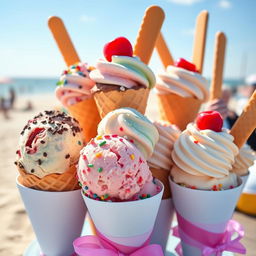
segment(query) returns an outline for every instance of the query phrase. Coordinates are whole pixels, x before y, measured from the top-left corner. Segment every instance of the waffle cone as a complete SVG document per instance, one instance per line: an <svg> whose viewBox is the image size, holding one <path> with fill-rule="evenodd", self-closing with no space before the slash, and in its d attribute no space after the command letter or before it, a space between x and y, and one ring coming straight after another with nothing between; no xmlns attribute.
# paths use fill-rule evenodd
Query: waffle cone
<svg viewBox="0 0 256 256"><path fill-rule="evenodd" d="M79 121L80 126L83 130L86 142L90 141L90 139L95 137L97 134L97 128L99 121L100 123L100 118L97 107L93 98L91 98L70 106L68 107L68 111L72 117Z"/></svg>
<svg viewBox="0 0 256 256"><path fill-rule="evenodd" d="M230 133L234 138L234 143L236 144L238 148L241 148L246 142L249 137L255 129L256 127L256 117L255 119L256 111L256 91L254 91L253 95L252 95L244 109L242 113L236 121L231 130Z"/></svg>
<svg viewBox="0 0 256 256"><path fill-rule="evenodd" d="M154 177L159 180L164 184L164 190L162 199L167 199L171 197L171 193L169 181L169 171L159 168L160 169L156 168L150 167L150 171L152 172L153 177Z"/></svg>
<svg viewBox="0 0 256 256"><path fill-rule="evenodd" d="M102 119L107 113L108 113L118 108L127 107L133 108L140 112L140 113L145 114L146 107L149 94L149 89L145 89L143 88L138 90L132 89L128 89L125 91L120 91L114 90L106 92L101 91L94 94L94 96L98 109L99 113Z"/></svg>
<svg viewBox="0 0 256 256"><path fill-rule="evenodd" d="M38 190L49 191L70 191L75 190L80 188L76 175L76 166L74 165L72 166L71 166L69 170L68 170L62 174L51 174L46 176L42 178L38 178L37 176L30 174L26 173L24 169L19 167L18 168L20 175L18 179L20 183L26 187L33 188Z"/></svg>
<svg viewBox="0 0 256 256"><path fill-rule="evenodd" d="M177 125L180 129L180 130L184 130L186 128L187 124L193 121L194 121L202 103L202 101L191 97L182 97L178 95L171 93L169 94L162 94L157 95L158 100L158 104L160 112L160 118L163 120L168 121L173 124Z"/></svg>

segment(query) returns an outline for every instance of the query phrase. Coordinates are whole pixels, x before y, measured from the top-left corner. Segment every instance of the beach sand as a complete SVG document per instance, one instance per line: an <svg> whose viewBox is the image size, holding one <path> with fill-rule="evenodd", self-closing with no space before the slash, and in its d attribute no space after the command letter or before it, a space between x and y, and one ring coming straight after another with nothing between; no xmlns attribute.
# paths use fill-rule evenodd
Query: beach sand
<svg viewBox="0 0 256 256"><path fill-rule="evenodd" d="M18 98L15 110L10 112L10 120L5 120L0 112L0 153L1 157L0 168L0 178L1 182L0 193L0 248L0 256L18 256L23 255L23 253L31 241L35 239L35 235L34 234L16 186L15 180L18 173L14 164L19 137L19 135L27 120L31 118L41 111L58 107L58 103L53 95L44 94L42 95L29 96L34 108L30 111L22 111L28 99L29 98L23 97ZM244 225L245 231L245 238L242 240L247 249L247 256L255 256L256 248L255 230L256 224L256 218L250 217L240 213L236 212L234 218ZM149 108L147 112L149 117L157 118L157 107L155 98L151 95L150 97Z"/></svg>

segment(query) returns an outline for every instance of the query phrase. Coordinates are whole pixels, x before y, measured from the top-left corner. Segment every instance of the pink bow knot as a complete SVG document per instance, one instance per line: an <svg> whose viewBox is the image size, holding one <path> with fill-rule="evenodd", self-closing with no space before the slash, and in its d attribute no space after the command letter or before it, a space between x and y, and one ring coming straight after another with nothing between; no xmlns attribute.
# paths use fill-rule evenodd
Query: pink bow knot
<svg viewBox="0 0 256 256"><path fill-rule="evenodd" d="M102 239L100 239L96 236L84 236L76 239L73 243L74 249L76 253L80 256L96 256L94 255L101 256L146 256L144 255L151 256L164 256L164 255L160 246L161 245L153 244L144 246L139 248L135 251L130 254L124 254L118 250L108 242Z"/></svg>

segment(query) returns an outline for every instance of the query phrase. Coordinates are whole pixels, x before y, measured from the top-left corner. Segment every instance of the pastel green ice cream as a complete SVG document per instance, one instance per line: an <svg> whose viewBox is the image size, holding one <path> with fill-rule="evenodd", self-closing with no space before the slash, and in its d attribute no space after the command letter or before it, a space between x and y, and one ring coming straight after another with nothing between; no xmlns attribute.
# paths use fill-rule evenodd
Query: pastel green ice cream
<svg viewBox="0 0 256 256"><path fill-rule="evenodd" d="M123 137L127 138L131 142L135 144L145 157L147 159L152 155L155 145L159 138L158 132L155 126L143 115L134 109L130 108L120 108L108 113L101 121L98 127L98 135L111 134L116 134Z"/></svg>

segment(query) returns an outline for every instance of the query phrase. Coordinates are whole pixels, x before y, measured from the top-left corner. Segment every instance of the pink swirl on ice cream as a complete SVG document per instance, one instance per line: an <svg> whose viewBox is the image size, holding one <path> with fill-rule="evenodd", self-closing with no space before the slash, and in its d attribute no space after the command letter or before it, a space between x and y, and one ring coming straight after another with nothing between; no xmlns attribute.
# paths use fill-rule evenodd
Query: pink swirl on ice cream
<svg viewBox="0 0 256 256"><path fill-rule="evenodd" d="M91 140L84 148L81 153L78 165L78 177L84 192L89 197L101 200L129 200L143 189L145 185L151 182L153 178L145 159L136 147L129 141L117 135L105 135L103 136L99 136Z"/></svg>
<svg viewBox="0 0 256 256"><path fill-rule="evenodd" d="M155 167L153 168L161 169L170 170L173 163L171 154L173 149L174 142L176 141L179 136L181 132L177 126L164 121L155 121L153 123L157 129L159 134L159 139L155 146L153 153L153 155L148 159L148 163L150 167Z"/></svg>
<svg viewBox="0 0 256 256"><path fill-rule="evenodd" d="M238 175L241 176L248 174L248 169L253 165L255 160L256 160L256 152L254 151L246 144L241 149L240 147L239 154L236 156L232 171Z"/></svg>
<svg viewBox="0 0 256 256"><path fill-rule="evenodd" d="M173 160L176 166L171 171L174 182L199 189L215 189L217 185L217 189L227 189L233 186L237 186L237 176L231 172L235 157L238 153L238 149L233 142L233 136L228 133L227 130L223 129L219 133L209 129L200 130L195 124L189 123L187 129L183 131L174 145L174 149L172 153Z"/></svg>
<svg viewBox="0 0 256 256"><path fill-rule="evenodd" d="M98 135L111 134L116 134L124 137L131 141L140 151L144 156L147 160L152 155L155 145L159 139L159 135L157 130L153 123L143 115L139 112L134 109L130 108L121 108L110 112L102 119L98 126Z"/></svg>
<svg viewBox="0 0 256 256"><path fill-rule="evenodd" d="M73 118L62 112L56 111L45 111L41 113L28 122L21 133L18 150L17 151L17 164L29 174L32 174L40 178L50 174L59 174L63 173L78 162L80 150L83 148L84 142L84 138L78 122Z"/></svg>
<svg viewBox="0 0 256 256"><path fill-rule="evenodd" d="M138 89L139 88L150 88L154 87L155 83L155 78L154 74L149 67L142 62L136 57L122 56L118 56L114 55L111 62L103 60L99 60L96 64L96 69L90 73L90 78L95 81L97 85L100 84L112 86L115 85L120 87L120 90L124 90L134 88Z"/></svg>
<svg viewBox="0 0 256 256"><path fill-rule="evenodd" d="M56 96L63 106L67 107L70 105L72 105L92 97L92 94L91 90L95 84L94 81L89 78L89 74L91 71L89 66L85 63L79 63L69 67L67 71L66 69L61 76L59 82L57 83L58 87L57 87L55 92Z"/></svg>
<svg viewBox="0 0 256 256"><path fill-rule="evenodd" d="M177 67L171 65L167 67L166 72L159 73L157 76L157 80L155 88L156 93L161 94L166 94L173 93L178 95L182 97L191 97L196 98L205 102L209 99L209 94L207 86L207 81L202 75L197 72L190 71L183 68Z"/></svg>

